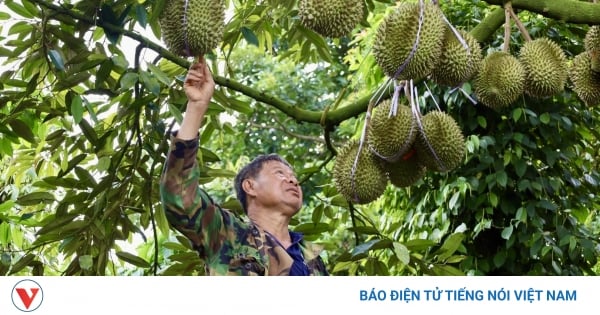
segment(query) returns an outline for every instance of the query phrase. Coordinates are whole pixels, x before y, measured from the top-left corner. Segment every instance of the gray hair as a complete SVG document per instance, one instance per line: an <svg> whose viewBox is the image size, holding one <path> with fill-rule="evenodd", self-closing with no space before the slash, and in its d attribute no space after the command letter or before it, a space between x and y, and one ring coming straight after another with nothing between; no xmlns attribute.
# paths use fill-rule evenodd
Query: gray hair
<svg viewBox="0 0 600 315"><path fill-rule="evenodd" d="M244 211L247 215L247 196L246 192L242 189L242 184L245 179L251 178L255 178L261 170L264 163L271 161L277 161L283 163L291 169L293 169L291 165L283 158L277 154L273 154L259 155L253 160L242 168L238 173L235 178L234 185L237 197L237 198L241 204Z"/></svg>

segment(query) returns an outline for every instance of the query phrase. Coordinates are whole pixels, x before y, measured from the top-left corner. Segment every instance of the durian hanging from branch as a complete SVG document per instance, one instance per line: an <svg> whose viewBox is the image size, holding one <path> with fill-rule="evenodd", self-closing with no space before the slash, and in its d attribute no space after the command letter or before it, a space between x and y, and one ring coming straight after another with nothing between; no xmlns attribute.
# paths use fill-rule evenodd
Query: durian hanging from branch
<svg viewBox="0 0 600 315"><path fill-rule="evenodd" d="M298 5L298 13L302 25L324 36L334 38L345 36L349 34L360 22L363 18L365 13L365 7L364 0L299 0Z"/></svg>
<svg viewBox="0 0 600 315"><path fill-rule="evenodd" d="M600 105L600 72L593 70L598 68L597 51L600 40L600 26L591 26L586 35L584 42L585 50L579 54L573 59L569 72L569 77L573 85L573 89L579 98L588 106L592 107Z"/></svg>
<svg viewBox="0 0 600 315"><path fill-rule="evenodd" d="M481 68L473 81L474 89L475 94L479 102L493 109L498 110L506 107L515 102L517 98L523 94L526 74L525 69L518 59L510 54L511 18L509 10L510 6L505 6L505 32L503 50L490 53L483 60Z"/></svg>
<svg viewBox="0 0 600 315"><path fill-rule="evenodd" d="M519 31L523 37L525 41L520 50L518 58L525 70L525 81L524 92L531 96L539 98L551 96L559 93L563 91L568 77L568 69L567 56L559 45L547 37L541 37L536 39L532 39L528 31L515 12L510 2L506 2L505 8L510 16L515 22Z"/></svg>
<svg viewBox="0 0 600 315"><path fill-rule="evenodd" d="M386 15L377 28L372 51L377 64L388 77L397 80L420 80L430 74L442 51L441 49L445 31L445 26L440 8L432 3L421 0L417 3L413 2L400 2L392 12Z"/></svg>
<svg viewBox="0 0 600 315"><path fill-rule="evenodd" d="M162 34L162 38L168 49L173 53L185 57L191 56L196 57L201 56L216 48L221 41L223 36L225 23L225 6L223 0L167 0L164 9L161 13L159 20Z"/></svg>

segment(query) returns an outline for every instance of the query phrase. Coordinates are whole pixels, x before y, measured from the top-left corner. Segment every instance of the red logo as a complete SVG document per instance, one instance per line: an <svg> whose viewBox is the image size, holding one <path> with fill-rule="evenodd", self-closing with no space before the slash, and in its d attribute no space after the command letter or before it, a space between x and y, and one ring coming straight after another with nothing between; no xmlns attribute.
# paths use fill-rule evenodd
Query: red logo
<svg viewBox="0 0 600 315"><path fill-rule="evenodd" d="M43 291L41 287L38 283L34 281L29 279L25 279L18 282L13 288L11 297L13 303L16 308L24 312L30 312L36 310L41 304L43 300Z"/></svg>

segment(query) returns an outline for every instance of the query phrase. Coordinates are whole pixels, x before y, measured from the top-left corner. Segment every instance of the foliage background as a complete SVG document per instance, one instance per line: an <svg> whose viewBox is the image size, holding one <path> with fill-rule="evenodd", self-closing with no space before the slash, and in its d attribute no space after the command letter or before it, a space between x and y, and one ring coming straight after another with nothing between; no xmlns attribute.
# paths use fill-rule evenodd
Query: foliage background
<svg viewBox="0 0 600 315"><path fill-rule="evenodd" d="M330 177L336 150L351 138L359 138L370 98L387 81L370 53L377 25L395 2L366 0L367 14L359 26L345 38L325 38L299 25L295 0L229 0L227 25L222 45L209 57L218 87L202 132L200 154L204 187L227 208L239 209L230 180L244 163L259 153L277 152L289 160L300 174L306 198L304 208L293 222L293 228L325 247L324 259L334 275L591 275L598 271L598 153L597 108L585 107L568 85L563 93L541 100L524 96L510 107L497 112L468 100L472 87L466 82L463 92L428 83L431 94L420 84L422 112L434 109L436 103L458 121L467 139L467 157L459 168L447 174L430 173L415 185L402 189L389 186L383 197L367 205L350 205L335 190ZM168 146L168 133L176 129L186 102L180 83L191 60L179 57L162 48L158 19L164 0L115 0L95 1L4 0L0 17L0 62L0 275L178 275L203 274L202 263L184 238L169 229L157 197L157 183ZM583 51L583 39L590 24L600 24L600 4L570 0L535 1L513 0L512 4L533 38L546 36L558 42L570 58ZM503 48L503 1L454 0L439 4L452 24L475 34L486 54ZM516 56L524 39L513 25L509 50Z"/></svg>

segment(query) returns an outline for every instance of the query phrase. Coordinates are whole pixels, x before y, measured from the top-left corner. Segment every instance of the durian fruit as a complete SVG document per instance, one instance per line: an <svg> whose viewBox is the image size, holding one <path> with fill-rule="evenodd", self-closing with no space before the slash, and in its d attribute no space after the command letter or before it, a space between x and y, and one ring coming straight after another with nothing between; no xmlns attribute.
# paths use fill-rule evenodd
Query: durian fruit
<svg viewBox="0 0 600 315"><path fill-rule="evenodd" d="M223 0L167 0L159 19L162 33L162 37L169 50L173 53L184 57L193 56L195 57L203 55L217 47L223 36L225 23L225 6Z"/></svg>
<svg viewBox="0 0 600 315"><path fill-rule="evenodd" d="M458 30L467 47L464 46L451 29L447 26L442 47L442 53L438 62L431 72L431 77L433 81L441 85L455 87L471 79L479 71L483 57L481 48L479 43L471 34L464 30Z"/></svg>
<svg viewBox="0 0 600 315"><path fill-rule="evenodd" d="M595 25L590 27L586 34L584 41L584 45L585 49L590 55L591 65L591 69L596 72L600 72L600 25Z"/></svg>
<svg viewBox="0 0 600 315"><path fill-rule="evenodd" d="M570 70L570 79L573 84L573 89L580 99L588 106L595 106L600 105L600 73L596 72L591 69L591 59L588 52L584 51L576 56L573 60Z"/></svg>
<svg viewBox="0 0 600 315"><path fill-rule="evenodd" d="M368 131L367 138L369 149L379 157L387 161L393 161L397 160L412 147L418 131L411 109L408 106L398 103L396 115L390 115L390 110L392 106L392 101L388 99L378 105L373 111L373 115L371 119Z"/></svg>
<svg viewBox="0 0 600 315"><path fill-rule="evenodd" d="M427 169L420 161L415 149L412 148L398 160L394 162L385 162L384 167L388 174L389 180L392 185L402 188L407 187L412 185L425 176Z"/></svg>
<svg viewBox="0 0 600 315"><path fill-rule="evenodd" d="M373 201L382 195L386 188L388 179L382 164L382 160L378 158L363 144L359 155L359 142L354 140L349 142L340 149L334 163L333 172L333 179L338 192L348 200L358 204L365 204ZM358 153L358 161L353 173L353 167Z"/></svg>
<svg viewBox="0 0 600 315"><path fill-rule="evenodd" d="M506 52L496 51L485 57L480 70L473 80L474 91L479 101L490 108L499 109L507 106L514 102L524 92L525 70L523 66L517 58Z"/></svg>
<svg viewBox="0 0 600 315"><path fill-rule="evenodd" d="M362 19L364 14L364 0L300 0L298 4L298 12L302 25L324 36L333 38L345 36L351 32Z"/></svg>
<svg viewBox="0 0 600 315"><path fill-rule="evenodd" d="M377 28L374 43L372 49L376 62L387 76L400 80L412 79L419 80L430 74L432 69L439 58L442 50L442 43L446 27L442 13L437 6L429 2L425 2L424 18L416 51L404 69L398 73L405 61L409 58L417 37L421 4L410 2L400 2L394 11L385 16L383 20Z"/></svg>
<svg viewBox="0 0 600 315"><path fill-rule="evenodd" d="M519 59L525 70L525 83L524 92L535 97L543 97L555 95L563 90L568 77L568 73L567 58L561 47L553 41L547 38L539 38L532 41L526 42L522 47L519 54Z"/></svg>
<svg viewBox="0 0 600 315"><path fill-rule="evenodd" d="M444 173L454 169L461 163L466 153L466 147L463 133L454 118L446 113L441 111L431 111L421 118L422 129L415 142L414 147L421 163L430 170Z"/></svg>

